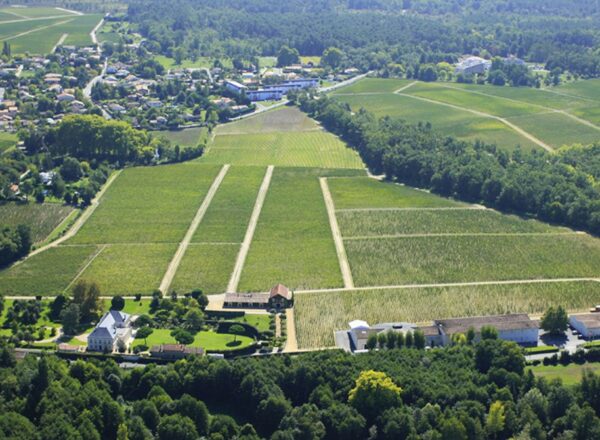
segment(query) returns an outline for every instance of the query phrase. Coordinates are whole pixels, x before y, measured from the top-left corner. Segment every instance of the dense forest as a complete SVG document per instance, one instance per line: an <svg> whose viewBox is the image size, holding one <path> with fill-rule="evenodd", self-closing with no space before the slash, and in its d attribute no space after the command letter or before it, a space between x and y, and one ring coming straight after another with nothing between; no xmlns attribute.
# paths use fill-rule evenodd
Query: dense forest
<svg viewBox="0 0 600 440"><path fill-rule="evenodd" d="M294 48L302 55L320 55L329 47L339 47L345 52L347 65L364 69L380 69L390 64L400 64L409 70L420 64L456 61L463 54L483 55L489 57L515 55L528 61L543 64L550 70L559 69L584 77L600 76L600 7L597 1L555 0L551 2L495 0L328 0L305 2L297 0L285 2L270 0L241 1L178 0L167 3L159 0L129 0L128 5L128 18L147 40L145 44L150 50L173 56L176 49L183 48L186 57L209 56L248 60L264 55L275 55L284 44Z"/></svg>
<svg viewBox="0 0 600 440"><path fill-rule="evenodd" d="M16 364L9 349L0 347L0 437L15 439L80 439L181 440L205 438L212 440L269 438L275 440L429 439L433 440L524 439L600 439L600 377L588 372L579 386L566 388L559 383L537 379L526 369L522 352L515 344L493 339L486 339L474 345L464 344L427 351L409 348L385 350L354 356L337 350L289 357L248 358L229 361L200 358L184 360L165 366L154 365L128 370L121 369L112 361L65 361L53 356L29 357Z"/></svg>
<svg viewBox="0 0 600 440"><path fill-rule="evenodd" d="M600 145L567 147L551 153L539 150L525 151L518 149L511 153L480 142L470 143L436 133L429 123L413 125L401 120L388 117L378 119L363 109L353 114L348 106L323 96L315 99L305 94L299 97L300 108L320 121L329 130L339 135L359 152L371 171L376 174L384 173L390 179L470 202L482 203L500 210L535 216L540 219L600 234L600 190L597 181L600 171Z"/></svg>

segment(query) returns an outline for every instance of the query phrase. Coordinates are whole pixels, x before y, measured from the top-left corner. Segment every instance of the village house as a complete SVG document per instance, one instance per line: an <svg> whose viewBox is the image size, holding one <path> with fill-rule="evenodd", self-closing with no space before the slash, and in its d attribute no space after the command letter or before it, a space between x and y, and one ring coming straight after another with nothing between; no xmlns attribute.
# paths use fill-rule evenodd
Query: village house
<svg viewBox="0 0 600 440"><path fill-rule="evenodd" d="M153 346L150 350L150 354L153 358L157 358L165 360L177 360L182 359L188 356L200 356L204 354L204 350L199 347L189 347L185 345L181 344L165 344Z"/></svg>
<svg viewBox="0 0 600 440"><path fill-rule="evenodd" d="M132 335L131 315L115 310L111 310L105 314L88 337L88 350L92 351L113 352L116 348L120 340L124 345L127 345Z"/></svg>
<svg viewBox="0 0 600 440"><path fill-rule="evenodd" d="M574 314L569 316L569 324L576 330L581 334L584 339L596 339L600 338L600 313L596 312L580 314Z"/></svg>
<svg viewBox="0 0 600 440"><path fill-rule="evenodd" d="M280 309L292 307L293 303L293 292L282 284L277 284L267 293L225 293L224 306L226 308L271 308Z"/></svg>

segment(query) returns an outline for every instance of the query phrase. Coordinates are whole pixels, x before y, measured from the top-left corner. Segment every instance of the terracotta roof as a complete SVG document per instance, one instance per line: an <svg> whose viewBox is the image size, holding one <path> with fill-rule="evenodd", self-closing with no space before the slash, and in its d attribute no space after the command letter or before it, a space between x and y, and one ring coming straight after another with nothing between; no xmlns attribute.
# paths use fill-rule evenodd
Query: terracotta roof
<svg viewBox="0 0 600 440"><path fill-rule="evenodd" d="M435 325L441 326L446 334L465 333L471 326L476 332L480 331L482 327L487 326L493 327L500 331L505 330L514 330L538 328L538 323L531 320L527 314L508 314L506 315L475 317L438 320L434 321Z"/></svg>
<svg viewBox="0 0 600 440"><path fill-rule="evenodd" d="M270 291L270 297L278 296L278 295L283 297L287 299L287 300L291 300L292 296L292 295L288 288L282 284L277 284L277 285L273 287Z"/></svg>

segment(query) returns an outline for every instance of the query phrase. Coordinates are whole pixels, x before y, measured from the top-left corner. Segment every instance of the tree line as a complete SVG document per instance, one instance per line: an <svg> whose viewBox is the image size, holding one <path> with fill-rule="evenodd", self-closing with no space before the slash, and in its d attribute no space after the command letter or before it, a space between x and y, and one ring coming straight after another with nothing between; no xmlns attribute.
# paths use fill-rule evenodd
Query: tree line
<svg viewBox="0 0 600 440"><path fill-rule="evenodd" d="M297 98L301 109L322 123L324 127L343 138L351 147L356 149L374 174L384 173L388 179L427 189L440 195L489 206L507 212L512 212L579 229L584 229L596 235L600 234L600 190L596 182L600 173L600 145L580 146L549 152L540 150L524 151L519 148L509 152L479 141L473 143L438 134L429 123L410 124L402 120L389 117L377 118L363 108L354 114L347 105L324 96L314 97L304 94Z"/></svg>
<svg viewBox="0 0 600 440"><path fill-rule="evenodd" d="M197 439L352 440L455 439L459 440L550 439L592 439L600 437L600 377L588 371L578 386L566 387L559 382L536 377L526 369L522 351L516 344L502 341L492 337L477 343L462 343L426 351L405 347L353 355L336 350L289 356L238 359L231 361L194 357L165 366L150 365L130 370L120 369L113 360L65 361L51 355L31 356L16 364L10 347L0 344L0 436L13 439L68 439L193 440Z"/></svg>

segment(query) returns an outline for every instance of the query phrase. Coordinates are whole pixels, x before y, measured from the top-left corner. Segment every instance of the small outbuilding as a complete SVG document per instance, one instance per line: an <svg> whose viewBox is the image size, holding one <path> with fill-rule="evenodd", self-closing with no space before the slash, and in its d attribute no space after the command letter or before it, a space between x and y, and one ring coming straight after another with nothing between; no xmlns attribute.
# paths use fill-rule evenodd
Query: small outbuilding
<svg viewBox="0 0 600 440"><path fill-rule="evenodd" d="M583 338L588 339L596 339L600 338L600 313L587 313L585 314L575 314L569 316L569 322L571 326L581 334Z"/></svg>
<svg viewBox="0 0 600 440"><path fill-rule="evenodd" d="M188 356L200 356L204 354L203 348L197 347L189 347L185 345L181 344L165 344L161 345L157 345L152 347L150 354L152 357L167 360L175 360L182 359Z"/></svg>

